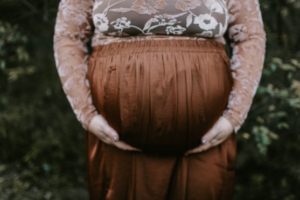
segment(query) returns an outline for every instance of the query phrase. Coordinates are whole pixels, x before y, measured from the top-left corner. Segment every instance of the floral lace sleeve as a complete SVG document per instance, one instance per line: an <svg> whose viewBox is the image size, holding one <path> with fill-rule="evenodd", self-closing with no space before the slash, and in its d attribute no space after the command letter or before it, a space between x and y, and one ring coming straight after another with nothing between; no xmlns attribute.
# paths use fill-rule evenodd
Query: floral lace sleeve
<svg viewBox="0 0 300 200"><path fill-rule="evenodd" d="M57 69L63 86L63 89L68 99L77 118L82 124L83 128L87 130L88 125L92 118L98 113L92 102L91 94L88 80L86 75L87 73L87 61L88 55L86 43L90 40L92 33L93 25L91 16L93 5L93 0L61 0L55 26L54 43L54 50Z"/></svg>
<svg viewBox="0 0 300 200"><path fill-rule="evenodd" d="M234 84L230 95L227 109L224 111L223 116L227 118L230 121L234 128L234 132L237 133L247 116L255 94L260 81L264 61L265 51L266 34L264 30L262 18L258 0L227 0L227 4L229 12L229 21L228 30L230 42L233 49L233 54L231 60L231 67Z"/></svg>

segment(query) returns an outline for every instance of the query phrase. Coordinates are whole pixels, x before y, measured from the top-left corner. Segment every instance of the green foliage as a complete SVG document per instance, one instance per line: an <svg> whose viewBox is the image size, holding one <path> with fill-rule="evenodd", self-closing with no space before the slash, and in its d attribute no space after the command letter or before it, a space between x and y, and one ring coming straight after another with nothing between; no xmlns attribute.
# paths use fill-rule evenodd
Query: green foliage
<svg viewBox="0 0 300 200"><path fill-rule="evenodd" d="M8 81L14 81L18 79L18 77L25 75L34 73L36 67L32 66L27 67L23 66L15 66L15 65L27 63L30 58L25 46L27 42L27 37L23 35L18 31L18 27L16 25L12 27L8 22L0 22L0 69L4 71L8 76ZM15 67L9 67L13 65Z"/></svg>
<svg viewBox="0 0 300 200"><path fill-rule="evenodd" d="M289 63L284 63L281 58L274 57L269 64L265 67L262 74L270 80L265 87L262 83L258 88L256 96L262 98L262 101L253 104L252 109L257 108L269 102L277 102L277 104L273 104L263 107L260 111L264 110L264 112L256 116L257 125L254 125L251 132L255 137L259 151L266 156L267 150L267 146L271 144L272 140L276 140L279 138L279 134L283 130L291 128L287 120L289 116L286 110L289 108L296 110L296 117L300 110L300 81L296 80L299 79L300 67L300 63L295 59L291 59ZM286 86L282 87L282 82L277 82L277 77L275 74L281 74L281 75L285 73L287 75L285 79ZM278 109L279 101L284 107L283 109ZM272 128L274 130L278 133L271 131L268 127ZM276 124L276 126L272 125Z"/></svg>
<svg viewBox="0 0 300 200"><path fill-rule="evenodd" d="M81 126L77 121L63 92L55 66L53 55L53 33L56 14L59 0L1 0L0 5L0 200L22 200L49 199L62 200L87 199L87 185L84 140L84 132ZM261 80L250 111L247 118L238 135L238 148L235 193L235 199L240 200L264 199L269 200L295 200L300 199L300 163L299 159L300 149L300 81L300 26L300 0L260 0L267 38L267 54Z"/></svg>
<svg viewBox="0 0 300 200"><path fill-rule="evenodd" d="M288 59L282 55L282 58L278 57L267 57L263 71L261 82L256 94L248 117L238 136L238 153L236 182L235 199L297 199L300 197L299 191L295 186L299 184L300 178L298 155L300 152L300 148L298 144L300 137L300 109L299 105L300 99L300 66L299 59ZM251 195L244 196L246 193Z"/></svg>

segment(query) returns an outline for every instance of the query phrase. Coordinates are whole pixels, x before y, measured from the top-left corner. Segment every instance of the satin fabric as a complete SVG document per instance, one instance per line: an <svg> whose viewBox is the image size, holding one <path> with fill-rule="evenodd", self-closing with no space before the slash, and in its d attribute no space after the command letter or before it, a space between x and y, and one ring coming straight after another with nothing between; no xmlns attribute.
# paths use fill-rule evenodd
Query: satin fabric
<svg viewBox="0 0 300 200"><path fill-rule="evenodd" d="M232 134L223 143L204 152L183 157L184 152L201 144L201 138L214 124L222 114L227 104L232 85L229 61L223 44L213 41L193 41L167 40L165 41L143 41L114 43L107 45L94 47L93 52L89 60L88 79L90 83L93 101L99 112L120 135L120 140L143 150L142 152L133 152L120 150L113 146L105 144L90 132L85 131L90 196L92 200L100 199L119 200L143 200L152 199L163 200L167 199L174 200L196 199L209 200L231 199L234 180L234 174L236 151L236 135Z"/></svg>

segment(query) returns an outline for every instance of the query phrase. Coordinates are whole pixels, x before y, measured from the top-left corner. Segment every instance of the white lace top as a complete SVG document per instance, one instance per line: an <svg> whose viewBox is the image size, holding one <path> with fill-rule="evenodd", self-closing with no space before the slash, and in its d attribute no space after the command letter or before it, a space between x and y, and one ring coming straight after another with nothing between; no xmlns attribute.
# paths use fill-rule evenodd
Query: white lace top
<svg viewBox="0 0 300 200"><path fill-rule="evenodd" d="M98 114L93 104L88 80L86 76L88 55L86 43L92 38L92 46L103 45L115 42L145 40L170 40L174 39L191 40L214 40L225 44L224 35L227 30L232 48L231 66L234 83L229 99L228 107L223 114L233 126L236 134L247 116L260 80L264 61L266 36L264 29L258 0L61 0L56 22L54 40L54 49L57 68L67 97L78 119L86 130L92 118Z"/></svg>

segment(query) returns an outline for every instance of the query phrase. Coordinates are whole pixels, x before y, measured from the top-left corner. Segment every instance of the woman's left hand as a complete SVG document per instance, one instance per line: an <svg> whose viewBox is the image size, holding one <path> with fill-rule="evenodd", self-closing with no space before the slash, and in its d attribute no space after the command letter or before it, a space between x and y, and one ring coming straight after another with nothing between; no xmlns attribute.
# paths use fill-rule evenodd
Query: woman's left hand
<svg viewBox="0 0 300 200"><path fill-rule="evenodd" d="M233 133L233 128L231 124L225 117L221 116L211 129L202 137L202 144L195 148L186 152L185 155L185 156L189 154L198 153L204 151L221 143L227 139L229 135Z"/></svg>

